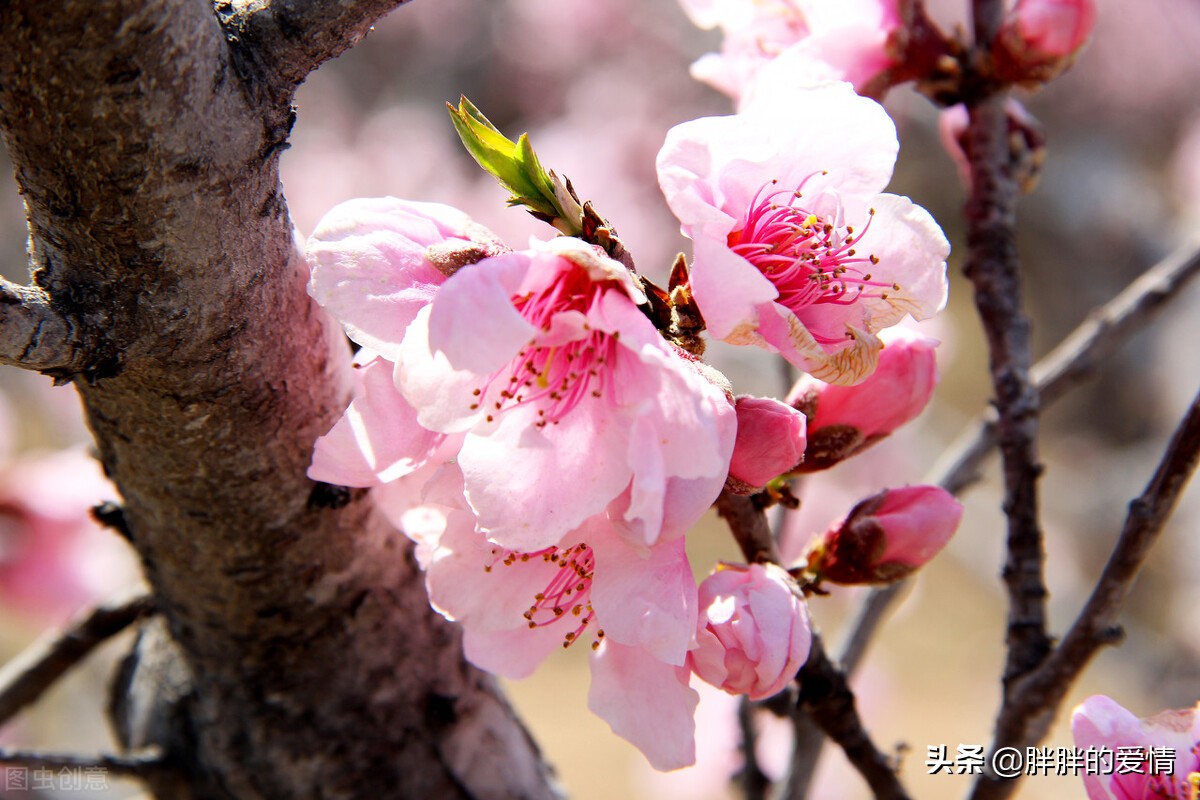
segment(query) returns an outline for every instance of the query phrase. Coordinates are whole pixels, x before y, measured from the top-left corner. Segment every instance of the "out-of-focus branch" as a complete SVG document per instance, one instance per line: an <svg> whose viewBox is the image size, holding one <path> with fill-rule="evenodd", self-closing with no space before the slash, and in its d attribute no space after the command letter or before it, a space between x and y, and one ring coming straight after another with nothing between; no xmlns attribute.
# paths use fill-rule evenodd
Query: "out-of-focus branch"
<svg viewBox="0 0 1200 800"><path fill-rule="evenodd" d="M339 55L354 45L370 31L375 21L407 0L275 0L267 2L249 2L245 0L215 0L214 6L230 44L239 57L241 69L246 72L258 71L268 83L280 82L283 87L294 88L322 63Z"/></svg>
<svg viewBox="0 0 1200 800"><path fill-rule="evenodd" d="M108 755L84 756L69 754L55 754L0 748L0 765L57 771L62 770L75 771L96 770L109 777L146 778L148 774L166 769L167 765L157 753L139 754L123 756Z"/></svg>
<svg viewBox="0 0 1200 800"><path fill-rule="evenodd" d="M739 698L738 713L738 720L743 760L741 771L737 774L737 780L743 791L744 800L766 800L770 786L770 780L763 771L758 761L756 749L758 736L754 723L755 706L745 695Z"/></svg>
<svg viewBox="0 0 1200 800"><path fill-rule="evenodd" d="M154 602L149 594L143 593L131 598L97 607L75 621L64 631L38 641L0 668L0 725L37 699L63 675L82 660L97 646L154 610Z"/></svg>
<svg viewBox="0 0 1200 800"><path fill-rule="evenodd" d="M1153 476L1140 496L1132 501L1122 532L1092 594L1061 643L1037 669L1011 686L997 724L993 752L1002 747L1023 747L1033 745L1043 739L1058 709L1074 681L1102 646L1115 643L1123 637L1116 620L1119 609L1200 459L1200 396L1199 392L1176 430ZM984 773L975 785L971 800L1002 800L1016 789L1016 780L1002 780Z"/></svg>
<svg viewBox="0 0 1200 800"><path fill-rule="evenodd" d="M45 293L37 288L19 286L0 278L0 364L35 370L56 370L65 373L81 370L82 353L76 338L76 330L69 320L52 308Z"/></svg>
<svg viewBox="0 0 1200 800"><path fill-rule="evenodd" d="M971 191L966 206L968 252L964 272L974 285L976 306L987 338L997 414L997 437L1002 456L1005 491L1004 510L1008 520L1007 553L1004 576L1010 602L1007 635L1008 655L1003 675L1006 686L1037 666L1050 650L1050 640L1046 631L1046 591L1043 572L1044 552L1038 510L1037 479L1041 471L1036 448L1038 397L1030 377L1031 355L1030 324L1021 306L1021 286L1015 240L1015 209L1019 190L1011 174L1004 92L967 103L970 119L966 139L966 151L971 168ZM973 0L978 57L984 58L1004 14L1001 0Z"/></svg>

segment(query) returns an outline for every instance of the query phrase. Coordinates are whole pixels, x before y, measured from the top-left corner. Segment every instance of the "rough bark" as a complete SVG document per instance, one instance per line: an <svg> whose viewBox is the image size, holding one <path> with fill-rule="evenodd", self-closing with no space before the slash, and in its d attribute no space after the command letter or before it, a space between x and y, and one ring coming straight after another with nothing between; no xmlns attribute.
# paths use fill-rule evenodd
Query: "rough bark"
<svg viewBox="0 0 1200 800"><path fill-rule="evenodd" d="M0 5L0 126L27 206L34 291L70 335L69 358L28 364L78 384L105 468L125 498L125 517L171 639L161 652L181 654L182 664L156 675L173 657L129 660L123 685L138 696L115 707L147 714L157 691L175 702L159 744L180 774L154 784L162 797L550 797L555 792L535 747L489 678L463 663L457 633L430 610L407 542L375 513L367 492L355 491L340 508L321 503L305 473L314 439L328 429L348 400L348 348L309 297L277 171L292 121L291 92L310 68L352 42L389 3L325 3L290 3L285 25L267 3L216 3L200 0L13 0ZM328 46L305 46L304 10L323 10L312 40Z"/></svg>

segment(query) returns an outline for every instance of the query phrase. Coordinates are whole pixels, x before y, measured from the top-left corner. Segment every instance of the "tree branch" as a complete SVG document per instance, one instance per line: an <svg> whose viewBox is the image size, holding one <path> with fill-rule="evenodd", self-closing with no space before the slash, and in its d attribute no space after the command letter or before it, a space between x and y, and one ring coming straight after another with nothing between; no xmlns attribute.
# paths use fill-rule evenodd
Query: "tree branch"
<svg viewBox="0 0 1200 800"><path fill-rule="evenodd" d="M96 647L154 610L154 603L150 594L140 594L129 599L99 606L72 623L65 631L38 641L0 668L0 726L37 699L64 674L81 661Z"/></svg>
<svg viewBox="0 0 1200 800"><path fill-rule="evenodd" d="M997 723L992 752L1003 747L1025 748L1043 740L1069 688L1101 647L1121 641L1123 634L1116 621L1119 609L1200 460L1200 391L1174 433L1157 469L1141 495L1130 503L1124 526L1095 589L1062 641L1041 666L1012 686ZM971 800L1002 800L1016 790L1017 779L1002 779L985 774L977 780Z"/></svg>
<svg viewBox="0 0 1200 800"><path fill-rule="evenodd" d="M62 374L69 374L82 371L82 350L76 338L76 330L70 321L52 308L46 293L34 287L22 287L0 278L0 364Z"/></svg>
<svg viewBox="0 0 1200 800"><path fill-rule="evenodd" d="M1150 322L1200 273L1200 250L1195 243L1189 243L1148 269L1106 304L1092 311L1082 323L1033 366L1031 373L1043 407L1058 400L1094 371L1117 347ZM982 463L997 443L997 426L995 409L989 409L967 425L934 466L926 483L934 483L956 495L978 480ZM840 660L848 675L852 675L884 615L908 582L903 581L872 591L865 599Z"/></svg>
<svg viewBox="0 0 1200 800"><path fill-rule="evenodd" d="M764 510L752 496L739 495L723 490L714 504L718 513L727 523L744 556L748 563L768 563L781 564L781 557Z"/></svg>
<svg viewBox="0 0 1200 800"><path fill-rule="evenodd" d="M375 21L408 0L270 0L266 3L247 0L214 0L214 6L242 72L246 74L255 73L284 91L291 91L322 63L339 55L354 45L370 31Z"/></svg>
<svg viewBox="0 0 1200 800"><path fill-rule="evenodd" d="M819 636L814 633L812 648L808 661L798 674L800 692L797 706L831 739L841 746L847 757L867 782L877 800L906 800L909 796L899 780L894 762L877 749L863 726L856 708L855 698L843 672L829 660Z"/></svg>
<svg viewBox="0 0 1200 800"><path fill-rule="evenodd" d="M1022 309L1019 265L1015 243L1015 211L1018 189L1010 170L1004 91L967 104L970 117L965 146L971 167L971 191L966 207L968 254L964 272L974 285L976 304L988 342L995 405L998 413L997 434L1002 457L1005 488L1004 510L1008 520L1007 559L1003 574L1010 601L1007 638L1008 654L1004 674L1006 685L1037 666L1049 651L1050 640L1046 632L1046 591L1043 574L1044 552L1039 518L1036 482L1041 470L1036 449L1038 399L1029 375L1031 361L1030 324ZM1002 0L973 0L977 55L984 59L1004 13Z"/></svg>
<svg viewBox="0 0 1200 800"><path fill-rule="evenodd" d="M848 758L881 800L903 800L908 797L890 761L874 746L857 713L854 696L842 671L828 659L819 635L814 631L809 658L796 677L800 687L794 714L808 715L821 730L842 747ZM778 553L764 510L750 497L722 492L715 504L719 514L725 519L748 562L780 563Z"/></svg>
<svg viewBox="0 0 1200 800"><path fill-rule="evenodd" d="M366 2L293 3L275 8L257 0L222 6L228 12L274 14L275 25L297 18L328 30L289 30L260 53L221 25L211 0L11 0L0 6L0 128L28 211L32 270L54 309L76 324L90 360L102 356L106 367L77 382L102 463L124 498L124 514L165 624L192 681L179 714L162 716L184 730L157 741L188 791L151 786L173 800L400 796L460 798L502 795L549 799L557 792L539 752L491 678L464 662L458 631L431 609L409 542L383 519L364 490L337 510L308 502L315 485L306 476L315 439L329 430L350 399L350 363L343 335L306 293L307 267L299 251L279 179L279 158L292 123L291 85L279 78L283 59L298 59L290 80L352 41L385 6ZM264 52L279 69L265 75L254 60ZM124 686L166 686L136 673ZM147 708L140 703L113 703L118 710Z"/></svg>

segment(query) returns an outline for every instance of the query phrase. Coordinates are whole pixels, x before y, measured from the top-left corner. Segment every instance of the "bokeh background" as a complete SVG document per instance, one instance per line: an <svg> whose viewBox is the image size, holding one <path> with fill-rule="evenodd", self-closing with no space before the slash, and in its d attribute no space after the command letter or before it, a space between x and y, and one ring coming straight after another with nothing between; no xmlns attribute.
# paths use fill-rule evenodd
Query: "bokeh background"
<svg viewBox="0 0 1200 800"><path fill-rule="evenodd" d="M662 279L675 253L688 248L657 189L653 160L669 126L697 116L730 113L730 101L688 77L689 62L719 45L719 35L694 28L673 0L414 0L380 22L359 46L316 72L300 90L291 149L282 156L283 181L294 223L306 235L329 207L352 197L389 195L458 205L515 245L551 231L504 202L505 195L461 150L443 105L465 94L506 133L528 132L545 165L564 175L616 226L644 273ZM1019 242L1038 355L1138 274L1200 231L1200 5L1192 0L1101 0L1095 39L1064 78L1022 101L1044 126L1049 148L1041 184L1021 204ZM874 642L855 684L864 718L880 746L903 755L903 775L916 798L964 796L968 777L926 774L926 750L931 745L987 744L997 701L1006 605L999 578L1004 534L995 459L966 495L963 527L946 552L923 570ZM1089 590L1122 523L1126 505L1148 479L1170 431L1200 384L1200 287L1191 287L1088 382L1043 414L1042 489L1053 631L1064 632ZM13 656L37 634L62 624L73 611L135 583L136 569L119 539L86 521L87 505L114 496L86 457L87 437L72 388L50 388L48 380L6 368L0 381L0 661ZM931 209L953 244L949 309L924 329L941 340L942 384L927 414L892 439L802 486L803 507L786 522L785 549L793 555L856 500L883 487L920 482L958 431L988 403L987 357L967 282L961 277L963 187L937 136L937 109L903 86L886 101L900 131L901 153L892 189ZM550 659L536 675L509 690L568 791L576 798L735 798L728 776L738 763L734 703L719 692L705 692L699 715L701 765L661 776L586 710L587 653L579 647ZM1126 643L1100 654L1067 705L1105 692L1141 715L1200 701L1200 491L1191 488L1122 613ZM118 639L33 709L0 731L0 743L91 752L110 746L100 711L110 666L128 639ZM781 396L787 388L776 360L765 353L716 345L709 352L739 392ZM0 261L8 278L25 281L22 203L11 180L0 196ZM815 622L836 653L863 593L843 590L811 602ZM812 795L823 800L869 796L841 755L826 749ZM695 568L703 576L717 559L738 557L728 534L714 517L691 536ZM788 753L788 726L760 714L762 757L769 770L780 771ZM1083 797L1077 778L1034 777L1022 784L1021 798ZM965 0L935 0L931 14L948 29L966 19ZM1071 744L1064 714L1048 745ZM137 789L113 782L110 798L135 796Z"/></svg>

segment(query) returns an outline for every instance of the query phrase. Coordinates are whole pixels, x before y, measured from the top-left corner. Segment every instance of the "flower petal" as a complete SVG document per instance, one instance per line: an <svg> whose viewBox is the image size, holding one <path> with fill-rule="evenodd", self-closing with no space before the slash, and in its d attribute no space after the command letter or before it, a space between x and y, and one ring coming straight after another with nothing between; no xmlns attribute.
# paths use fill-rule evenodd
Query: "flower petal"
<svg viewBox="0 0 1200 800"><path fill-rule="evenodd" d="M639 748L654 768L663 771L689 766L695 762L695 730L694 713L699 700L699 694L687 685L688 670L658 661L641 648L629 647L605 640L591 658L592 678L588 701L589 708L608 723L614 732Z"/></svg>
<svg viewBox="0 0 1200 800"><path fill-rule="evenodd" d="M392 379L394 364L381 357L374 357L354 369L356 386L354 399L331 430L317 440L308 474L312 479L344 486L373 486L391 481L420 467L445 436L425 428L417 422L417 412L396 389Z"/></svg>

